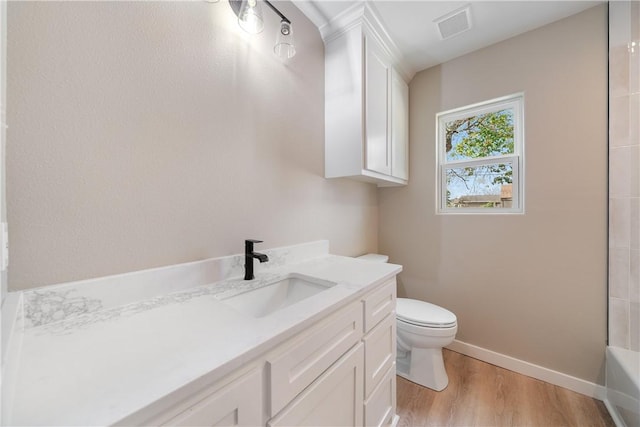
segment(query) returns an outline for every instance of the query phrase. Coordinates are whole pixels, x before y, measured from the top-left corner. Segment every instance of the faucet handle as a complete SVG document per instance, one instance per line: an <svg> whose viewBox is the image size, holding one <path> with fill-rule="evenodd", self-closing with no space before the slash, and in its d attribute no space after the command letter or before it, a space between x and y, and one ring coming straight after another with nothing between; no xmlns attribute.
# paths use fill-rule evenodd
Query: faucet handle
<svg viewBox="0 0 640 427"><path fill-rule="evenodd" d="M260 240L250 239L246 239L245 242L245 255L253 253L253 247L254 243L259 243L263 242Z"/></svg>

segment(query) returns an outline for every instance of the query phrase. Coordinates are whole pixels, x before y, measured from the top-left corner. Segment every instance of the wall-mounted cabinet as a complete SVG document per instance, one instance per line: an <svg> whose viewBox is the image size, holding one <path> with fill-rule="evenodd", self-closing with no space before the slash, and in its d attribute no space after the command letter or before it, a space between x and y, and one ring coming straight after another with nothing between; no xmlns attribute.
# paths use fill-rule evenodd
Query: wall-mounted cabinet
<svg viewBox="0 0 640 427"><path fill-rule="evenodd" d="M327 178L348 177L377 184L381 186L405 185L408 181L408 85L399 71L396 49L379 22L368 6L359 5L329 28L323 28L323 36L325 43L325 174Z"/></svg>

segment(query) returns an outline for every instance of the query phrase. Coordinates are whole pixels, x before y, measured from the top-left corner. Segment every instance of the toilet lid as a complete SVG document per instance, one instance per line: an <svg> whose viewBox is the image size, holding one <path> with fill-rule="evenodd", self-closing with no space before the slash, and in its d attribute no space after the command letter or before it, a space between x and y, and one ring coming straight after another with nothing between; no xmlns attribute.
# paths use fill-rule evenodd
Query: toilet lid
<svg viewBox="0 0 640 427"><path fill-rule="evenodd" d="M411 324L436 328L441 328L452 327L456 325L457 321L455 314L450 311L431 303L412 299L401 298L397 298L396 315L398 319Z"/></svg>

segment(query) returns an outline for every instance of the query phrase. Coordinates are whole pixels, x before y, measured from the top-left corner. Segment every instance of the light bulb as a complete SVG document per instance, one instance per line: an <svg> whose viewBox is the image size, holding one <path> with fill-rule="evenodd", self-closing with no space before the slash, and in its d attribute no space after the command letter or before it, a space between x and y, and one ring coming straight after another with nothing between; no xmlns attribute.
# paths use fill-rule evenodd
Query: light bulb
<svg viewBox="0 0 640 427"><path fill-rule="evenodd" d="M277 34L276 43L274 47L274 53L282 60L286 60L291 58L295 56L296 52L293 39L293 33L292 24L284 20L281 21L280 29Z"/></svg>
<svg viewBox="0 0 640 427"><path fill-rule="evenodd" d="M251 34L257 34L262 32L264 25L261 7L257 0L245 0L242 4L238 18L238 23L242 29Z"/></svg>

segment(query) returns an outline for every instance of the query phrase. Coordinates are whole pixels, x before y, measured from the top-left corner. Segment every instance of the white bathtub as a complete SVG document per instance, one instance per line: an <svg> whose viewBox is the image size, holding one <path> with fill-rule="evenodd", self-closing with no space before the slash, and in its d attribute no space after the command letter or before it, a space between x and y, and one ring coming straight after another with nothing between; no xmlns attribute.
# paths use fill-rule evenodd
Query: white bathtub
<svg viewBox="0 0 640 427"><path fill-rule="evenodd" d="M640 426L640 353L622 348L614 347L607 347L606 360L606 393L605 404L617 426L625 426L630 427Z"/></svg>

